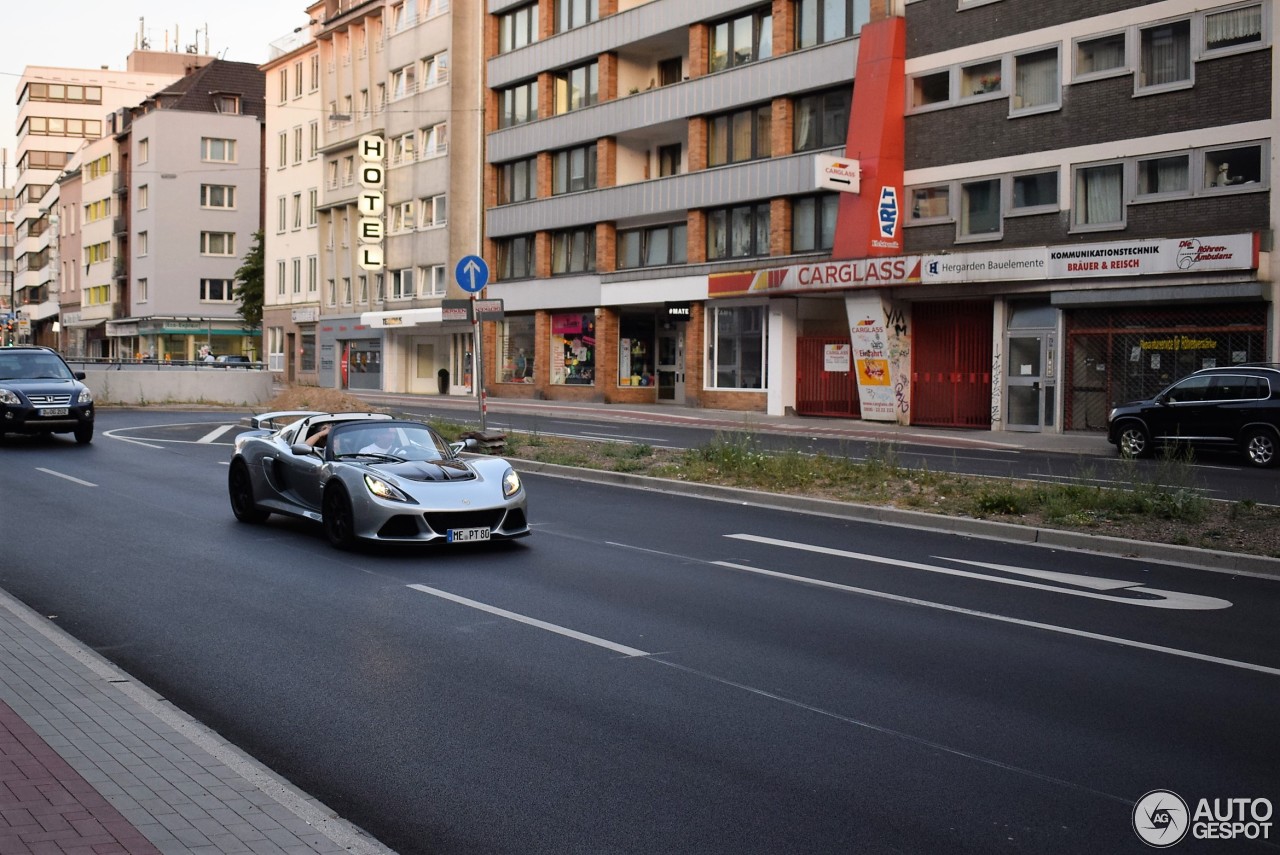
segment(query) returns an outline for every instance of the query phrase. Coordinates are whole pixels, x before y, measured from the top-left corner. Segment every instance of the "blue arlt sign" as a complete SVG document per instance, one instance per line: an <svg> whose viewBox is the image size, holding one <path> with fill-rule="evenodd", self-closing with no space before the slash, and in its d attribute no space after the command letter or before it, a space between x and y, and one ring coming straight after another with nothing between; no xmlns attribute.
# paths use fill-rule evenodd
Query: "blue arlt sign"
<svg viewBox="0 0 1280 855"><path fill-rule="evenodd" d="M483 289L487 283L489 276L489 269L483 258L475 255L468 255L459 260L455 268L455 280L466 292L475 293Z"/></svg>

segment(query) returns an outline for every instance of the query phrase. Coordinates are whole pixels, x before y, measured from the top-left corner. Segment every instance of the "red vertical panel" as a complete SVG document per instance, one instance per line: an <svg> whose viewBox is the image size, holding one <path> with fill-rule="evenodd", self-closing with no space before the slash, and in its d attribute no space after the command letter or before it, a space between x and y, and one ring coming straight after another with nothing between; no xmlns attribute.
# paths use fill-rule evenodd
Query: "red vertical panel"
<svg viewBox="0 0 1280 855"><path fill-rule="evenodd" d="M812 415L857 417L860 413L855 376L853 372L829 372L824 370L825 348L828 344L850 345L849 338L829 337L810 337L797 339L796 412L802 415Z"/></svg>
<svg viewBox="0 0 1280 855"><path fill-rule="evenodd" d="M959 303L913 303L912 308L912 342L914 382L912 393L912 420L913 424L956 427L989 427L991 422L990 406L992 359L992 305L985 302Z"/></svg>

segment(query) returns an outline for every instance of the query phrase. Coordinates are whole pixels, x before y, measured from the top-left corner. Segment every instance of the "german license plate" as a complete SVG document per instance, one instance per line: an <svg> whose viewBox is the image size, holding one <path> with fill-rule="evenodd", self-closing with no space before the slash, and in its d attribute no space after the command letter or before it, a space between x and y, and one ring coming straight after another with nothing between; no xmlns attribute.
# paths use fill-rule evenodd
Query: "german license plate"
<svg viewBox="0 0 1280 855"><path fill-rule="evenodd" d="M45 417L68 416L68 408L44 408L39 411L41 416Z"/></svg>
<svg viewBox="0 0 1280 855"><path fill-rule="evenodd" d="M470 528L449 529L447 534L448 542L455 543L486 541L490 540L491 530L487 527L474 527Z"/></svg>

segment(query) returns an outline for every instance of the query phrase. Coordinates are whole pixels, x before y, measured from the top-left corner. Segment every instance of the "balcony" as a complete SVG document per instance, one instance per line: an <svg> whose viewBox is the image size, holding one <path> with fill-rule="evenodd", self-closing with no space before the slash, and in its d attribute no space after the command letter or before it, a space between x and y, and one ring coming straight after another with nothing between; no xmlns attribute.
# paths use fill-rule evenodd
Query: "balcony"
<svg viewBox="0 0 1280 855"><path fill-rule="evenodd" d="M128 222L126 216L117 216L113 218L113 235L118 236L128 234Z"/></svg>

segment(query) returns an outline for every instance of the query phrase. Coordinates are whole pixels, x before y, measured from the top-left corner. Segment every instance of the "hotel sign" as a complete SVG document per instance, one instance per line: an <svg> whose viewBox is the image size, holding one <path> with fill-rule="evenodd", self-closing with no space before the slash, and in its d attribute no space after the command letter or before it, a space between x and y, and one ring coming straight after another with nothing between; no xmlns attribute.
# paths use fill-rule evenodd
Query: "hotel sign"
<svg viewBox="0 0 1280 855"><path fill-rule="evenodd" d="M363 135L358 142L358 152L361 163L359 172L361 191L357 197L357 206L360 216L357 223L358 253L358 264L364 270L381 270L386 266L383 246L384 228L382 217L385 209L384 189L386 176L383 164L386 152L386 142L380 135Z"/></svg>

